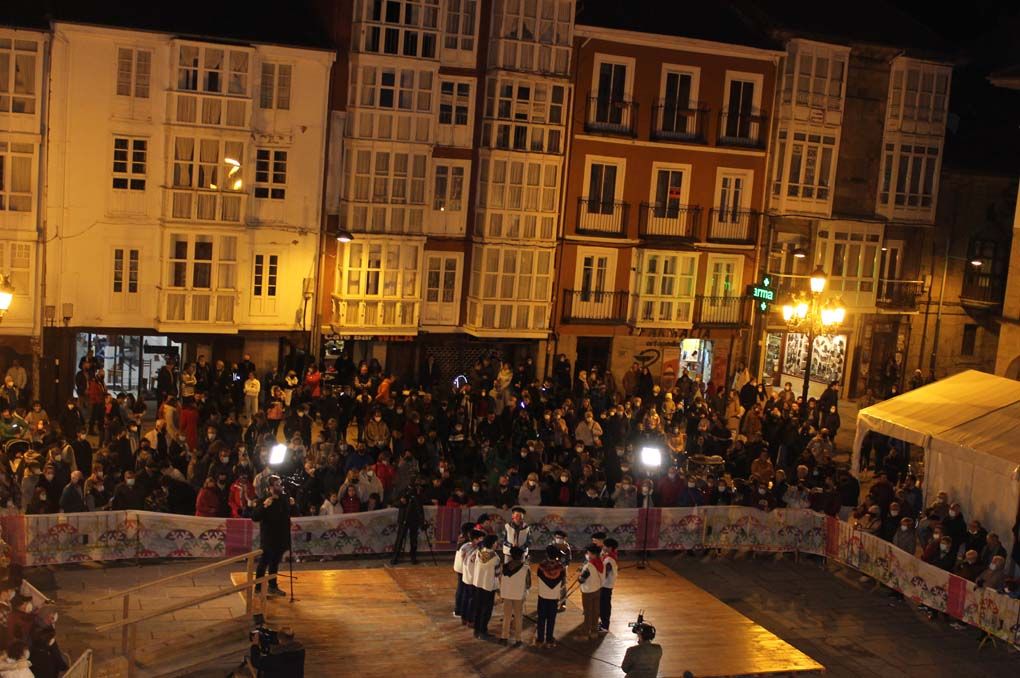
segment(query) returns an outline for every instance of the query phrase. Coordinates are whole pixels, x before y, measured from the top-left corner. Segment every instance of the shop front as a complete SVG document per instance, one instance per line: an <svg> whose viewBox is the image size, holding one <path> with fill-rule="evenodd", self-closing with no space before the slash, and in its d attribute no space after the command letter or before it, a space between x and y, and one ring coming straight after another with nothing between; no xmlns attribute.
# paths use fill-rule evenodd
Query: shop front
<svg viewBox="0 0 1020 678"><path fill-rule="evenodd" d="M787 382L792 382L795 392L800 393L809 356L811 361L809 397L818 397L832 381L843 383L850 343L848 333L816 336L813 345L808 347L808 334L783 331L768 331L766 335L762 376L764 383L780 389Z"/></svg>
<svg viewBox="0 0 1020 678"><path fill-rule="evenodd" d="M731 352L737 349L738 342L736 333L718 333L714 335L706 331L703 337L650 337L644 336L614 337L611 356L611 368L618 385L634 363L641 367L648 367L654 380L665 389L670 389L683 374L685 370L690 378L700 377L705 384L721 385L726 383L729 370L734 357Z"/></svg>

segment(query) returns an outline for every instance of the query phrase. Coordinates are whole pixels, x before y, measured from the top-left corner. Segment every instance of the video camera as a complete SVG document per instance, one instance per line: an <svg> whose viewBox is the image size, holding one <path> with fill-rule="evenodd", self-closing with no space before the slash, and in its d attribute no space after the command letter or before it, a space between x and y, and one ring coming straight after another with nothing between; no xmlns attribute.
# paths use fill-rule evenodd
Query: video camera
<svg viewBox="0 0 1020 678"><path fill-rule="evenodd" d="M636 621L628 623L628 627L631 628L632 632L638 635L646 641L650 641L654 639L656 634L656 630L654 626L644 621L643 610L641 610L638 615Z"/></svg>
<svg viewBox="0 0 1020 678"><path fill-rule="evenodd" d="M250 631L249 638L252 645L257 645L260 652L264 655L269 654L272 647L279 644L279 636L278 632L271 629L265 624L265 618L263 614L253 614L254 628Z"/></svg>

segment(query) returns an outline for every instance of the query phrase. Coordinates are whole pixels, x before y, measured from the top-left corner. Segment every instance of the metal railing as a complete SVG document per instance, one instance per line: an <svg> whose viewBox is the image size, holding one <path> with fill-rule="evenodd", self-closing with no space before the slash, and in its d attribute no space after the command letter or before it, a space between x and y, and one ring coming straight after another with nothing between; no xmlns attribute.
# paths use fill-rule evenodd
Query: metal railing
<svg viewBox="0 0 1020 678"><path fill-rule="evenodd" d="M738 244L755 244L761 213L754 210L712 208L709 223L708 241L733 243Z"/></svg>
<svg viewBox="0 0 1020 678"><path fill-rule="evenodd" d="M636 132L636 126L638 106L637 102L624 100L619 100L606 96L589 96L585 124L585 130L589 132L616 134L634 136Z"/></svg>
<svg viewBox="0 0 1020 678"><path fill-rule="evenodd" d="M680 205L672 206L668 205L643 203L641 206L639 224L639 237L647 239L685 239L692 240L696 239L700 221L701 207L696 205Z"/></svg>
<svg viewBox="0 0 1020 678"><path fill-rule="evenodd" d="M695 324L703 326L729 326L734 327L746 324L747 320L748 297L744 296L696 296Z"/></svg>
<svg viewBox="0 0 1020 678"><path fill-rule="evenodd" d="M964 275L960 296L961 301L975 302L981 304L993 305L1001 303L1004 297L1005 285L1004 276L967 270Z"/></svg>
<svg viewBox="0 0 1020 678"><path fill-rule="evenodd" d="M699 142L705 142L705 124L709 111L707 107L700 106L698 102L690 102L688 107L681 107L660 98L653 110L652 131L653 138L660 140Z"/></svg>
<svg viewBox="0 0 1020 678"><path fill-rule="evenodd" d="M578 200L578 212L576 228L577 233L615 237L623 237L626 233L627 220L629 209L629 204L624 202L604 201L581 196Z"/></svg>
<svg viewBox="0 0 1020 678"><path fill-rule="evenodd" d="M566 324L575 323L585 324L625 323L627 319L629 293L625 291L605 291L563 290L562 322Z"/></svg>
<svg viewBox="0 0 1020 678"><path fill-rule="evenodd" d="M63 675L63 678L92 678L93 672L93 651L87 648L79 657L67 670Z"/></svg>
<svg viewBox="0 0 1020 678"><path fill-rule="evenodd" d="M332 296L333 321L348 328L368 328L384 333L388 330L396 330L417 329L420 309L420 301L412 298L394 299L377 299L347 298L337 295Z"/></svg>
<svg viewBox="0 0 1020 678"><path fill-rule="evenodd" d="M917 308L918 297L924 292L924 280L901 280L879 279L875 302L878 307L905 309L913 310Z"/></svg>
<svg viewBox="0 0 1020 678"><path fill-rule="evenodd" d="M719 113L719 125L717 135L717 141L718 145L735 146L742 146L754 148L764 148L767 117L755 111L748 113L724 110Z"/></svg>

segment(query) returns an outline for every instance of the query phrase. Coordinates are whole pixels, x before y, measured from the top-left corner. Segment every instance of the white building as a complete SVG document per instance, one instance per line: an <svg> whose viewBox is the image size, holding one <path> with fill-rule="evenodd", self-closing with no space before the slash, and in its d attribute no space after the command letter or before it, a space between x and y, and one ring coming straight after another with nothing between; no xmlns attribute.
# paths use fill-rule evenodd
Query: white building
<svg viewBox="0 0 1020 678"><path fill-rule="evenodd" d="M163 33L55 22L53 28L51 116L46 204L47 273L46 301L74 335L76 361L87 349L105 353L108 384L131 391L156 372L150 360L161 352L145 348L180 342L188 360L202 353L239 360L241 352L250 353L260 368L276 363L281 337L300 345L312 315L309 302L315 287L322 195L327 99L333 52L322 49L185 38Z"/></svg>
<svg viewBox="0 0 1020 678"><path fill-rule="evenodd" d="M0 26L0 275L7 276L15 291L11 308L0 321L0 377L13 360L18 359L37 376L41 307L37 293L41 271L39 239L42 220L40 206L40 165L44 147L43 131L45 127L48 35L43 32Z"/></svg>

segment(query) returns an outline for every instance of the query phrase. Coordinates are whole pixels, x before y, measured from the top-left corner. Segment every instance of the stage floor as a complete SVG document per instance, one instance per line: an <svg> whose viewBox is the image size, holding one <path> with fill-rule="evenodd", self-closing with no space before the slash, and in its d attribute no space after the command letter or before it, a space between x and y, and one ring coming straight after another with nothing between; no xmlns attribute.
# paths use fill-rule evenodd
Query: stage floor
<svg viewBox="0 0 1020 678"><path fill-rule="evenodd" d="M307 650L306 676L335 676L340 672L365 678L406 676L509 677L618 678L623 674L618 667L627 648L636 641L627 626L643 608L646 620L657 626L656 642L664 646L660 677L680 678L687 669L697 676L739 676L802 673L821 674L823 666L661 564L652 563L654 570L623 569L614 593L611 632L590 643L577 632L582 620L579 593L571 596L567 610L557 617L556 635L560 645L557 649L514 648L478 640L451 615L456 578L450 567L403 566L395 568L297 571L294 594L298 600L292 605L284 598L270 599L267 619L271 627L291 626ZM488 630L498 637L501 625L501 604L497 606ZM534 626L526 621L523 640L527 643L534 634ZM526 605L526 614L533 613L536 605L533 591ZM242 572L231 574L235 584L244 581Z"/></svg>

